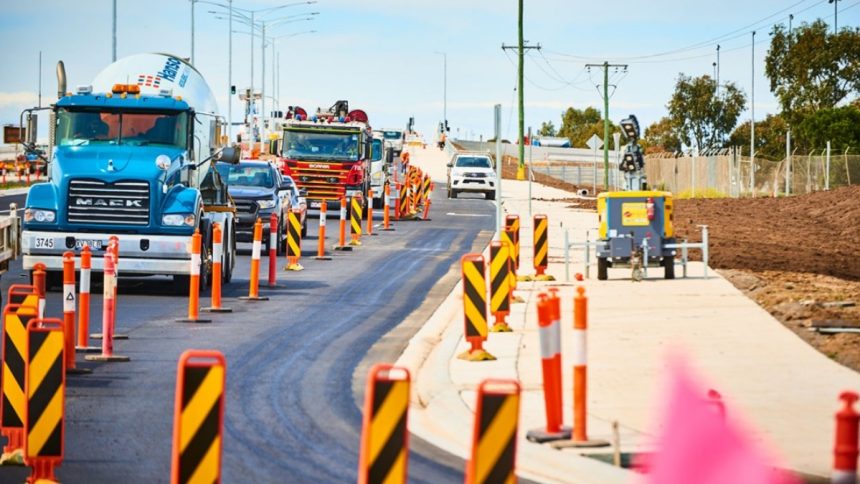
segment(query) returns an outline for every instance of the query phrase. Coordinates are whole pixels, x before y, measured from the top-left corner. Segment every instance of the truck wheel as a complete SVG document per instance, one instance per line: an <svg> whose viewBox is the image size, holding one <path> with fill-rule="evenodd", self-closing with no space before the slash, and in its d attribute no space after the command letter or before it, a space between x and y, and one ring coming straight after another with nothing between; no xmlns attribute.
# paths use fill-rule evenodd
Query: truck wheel
<svg viewBox="0 0 860 484"><path fill-rule="evenodd" d="M447 198L449 199L453 198L453 192L450 187L447 190Z"/></svg>
<svg viewBox="0 0 860 484"><path fill-rule="evenodd" d="M663 258L662 264L664 268L664 279L675 279L674 268L675 264L674 263L674 257L668 256Z"/></svg>
<svg viewBox="0 0 860 484"><path fill-rule="evenodd" d="M307 220L306 218L302 225L301 231L301 235L302 239L305 239L307 236L308 229L307 228Z"/></svg>
<svg viewBox="0 0 860 484"><path fill-rule="evenodd" d="M174 293L178 296L183 296L187 297L189 293L190 279L190 275L178 274L174 274L173 277L173 285Z"/></svg>
<svg viewBox="0 0 860 484"><path fill-rule="evenodd" d="M231 222L229 232L229 237L225 246L223 266L222 276L224 284L230 283L232 279L232 274L235 266L236 256L236 242L234 222Z"/></svg>
<svg viewBox="0 0 860 484"><path fill-rule="evenodd" d="M485 192L485 196L486 200L495 200L495 191L491 191L493 192Z"/></svg>
<svg viewBox="0 0 860 484"><path fill-rule="evenodd" d="M598 271L597 276L598 280L608 280L608 260L605 258L598 257L597 262L597 269Z"/></svg>

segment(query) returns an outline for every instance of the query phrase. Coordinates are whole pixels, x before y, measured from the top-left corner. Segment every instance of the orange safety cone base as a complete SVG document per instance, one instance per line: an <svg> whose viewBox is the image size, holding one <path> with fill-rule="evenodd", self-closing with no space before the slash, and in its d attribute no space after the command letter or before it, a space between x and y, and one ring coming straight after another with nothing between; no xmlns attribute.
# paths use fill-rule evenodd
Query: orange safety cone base
<svg viewBox="0 0 860 484"><path fill-rule="evenodd" d="M213 321L210 319L198 318L194 319L190 318L178 318L174 320L176 321L174 322L184 323L210 323Z"/></svg>
<svg viewBox="0 0 860 484"><path fill-rule="evenodd" d="M86 368L68 368L68 366L65 370L66 375L75 375L88 374L92 373L92 369Z"/></svg>
<svg viewBox="0 0 860 484"><path fill-rule="evenodd" d="M379 230L386 231L394 231L396 230L392 227L388 227L390 228L382 228Z"/></svg>
<svg viewBox="0 0 860 484"><path fill-rule="evenodd" d="M126 334L114 334L113 339L116 340L125 340L129 339L128 335ZM91 339L102 339L103 336L102 333L91 333L90 336ZM101 351L101 348L99 348L99 351Z"/></svg>
<svg viewBox="0 0 860 484"><path fill-rule="evenodd" d="M490 332L500 333L513 332L512 328L505 322L501 321L496 323L490 328Z"/></svg>
<svg viewBox="0 0 860 484"><path fill-rule="evenodd" d="M130 357L126 356L118 355L114 354L109 356L101 354L94 354L92 355L85 355L85 360L89 361L108 362L126 362L130 361Z"/></svg>
<svg viewBox="0 0 860 484"><path fill-rule="evenodd" d="M560 432L548 432L546 428L542 428L529 430L526 436L528 441L540 444L548 442L552 442L562 440L570 440L572 433L572 429L569 427L561 427Z"/></svg>
<svg viewBox="0 0 860 484"><path fill-rule="evenodd" d="M23 449L18 448L10 452L5 452L0 455L0 466L24 466Z"/></svg>
<svg viewBox="0 0 860 484"><path fill-rule="evenodd" d="M588 439L580 441L576 441L571 439L566 440L561 440L553 442L549 445L556 449L575 448L593 448L609 446L610 442L605 440L597 439Z"/></svg>
<svg viewBox="0 0 860 484"><path fill-rule="evenodd" d="M475 362L480 361L492 361L498 359L485 350L478 348L480 349L468 350L462 353L457 356L458 359Z"/></svg>
<svg viewBox="0 0 860 484"><path fill-rule="evenodd" d="M341 246L339 245L335 245L334 247L333 245L333 250L338 251L352 251L353 249L354 248L348 245Z"/></svg>
<svg viewBox="0 0 860 484"><path fill-rule="evenodd" d="M79 353L97 353L101 351L101 348L92 346L83 347L75 346L75 351Z"/></svg>
<svg viewBox="0 0 860 484"><path fill-rule="evenodd" d="M556 280L554 276L547 274L537 274L533 276L530 276L532 281L554 281Z"/></svg>
<svg viewBox="0 0 860 484"><path fill-rule="evenodd" d="M226 307L221 307L217 308L211 307L205 307L200 310L204 312L219 313L230 313L233 311L232 308ZM278 287L280 286L275 286Z"/></svg>
<svg viewBox="0 0 860 484"><path fill-rule="evenodd" d="M331 260L333 259L329 256L314 256L316 257L312 257L316 260L322 260L324 261Z"/></svg>
<svg viewBox="0 0 860 484"><path fill-rule="evenodd" d="M297 263L292 263L288 265L284 268L284 270L289 271L300 271L305 270L303 266L296 262Z"/></svg>
<svg viewBox="0 0 860 484"><path fill-rule="evenodd" d="M254 297L248 296L243 296L238 298L239 300L248 301L268 301L269 299L268 297L264 296L258 296Z"/></svg>

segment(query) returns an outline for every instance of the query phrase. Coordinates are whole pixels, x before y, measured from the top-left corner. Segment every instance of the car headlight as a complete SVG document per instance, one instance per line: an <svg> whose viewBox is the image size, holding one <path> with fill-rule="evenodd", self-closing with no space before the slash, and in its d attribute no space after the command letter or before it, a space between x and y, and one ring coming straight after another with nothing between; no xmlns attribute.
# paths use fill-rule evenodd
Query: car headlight
<svg viewBox="0 0 860 484"><path fill-rule="evenodd" d="M24 215L24 222L30 222L49 223L54 222L56 217L55 212L51 210L34 209L26 208Z"/></svg>
<svg viewBox="0 0 860 484"><path fill-rule="evenodd" d="M270 209L274 207L275 205L275 201L270 199L271 200L258 200L257 203L259 208L262 209Z"/></svg>
<svg viewBox="0 0 860 484"><path fill-rule="evenodd" d="M190 213L186 214L167 214L163 215L162 220L162 224L168 226L186 226L193 227L196 221L194 213Z"/></svg>

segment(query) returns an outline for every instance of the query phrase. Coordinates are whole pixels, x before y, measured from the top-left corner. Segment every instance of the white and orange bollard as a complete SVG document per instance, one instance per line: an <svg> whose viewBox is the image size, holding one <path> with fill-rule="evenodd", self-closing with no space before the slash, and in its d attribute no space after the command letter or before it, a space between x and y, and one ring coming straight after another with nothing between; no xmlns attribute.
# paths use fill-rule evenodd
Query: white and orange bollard
<svg viewBox="0 0 860 484"><path fill-rule="evenodd" d="M318 253L315 259L318 260L331 260L331 257L327 256L325 251L326 237L327 200L322 200L320 207L320 213L318 229Z"/></svg>
<svg viewBox="0 0 860 484"><path fill-rule="evenodd" d="M92 252L88 245L84 245L81 253L78 312L78 330L76 351L81 352L94 352L99 351L99 347L93 347L89 346L89 331L91 288L91 280Z"/></svg>
<svg viewBox="0 0 860 484"><path fill-rule="evenodd" d="M66 374L73 374L90 373L91 370L76 368L75 355L75 327L76 323L75 318L76 295L75 272L75 254L71 251L66 251L63 255L63 328L65 367Z"/></svg>
<svg viewBox="0 0 860 484"><path fill-rule="evenodd" d="M223 263L223 232L220 223L213 223L213 240L212 255L213 259L212 276L212 285L210 297L210 306L202 309L203 311L210 312L223 313L232 312L232 308L222 307L222 285Z"/></svg>
<svg viewBox="0 0 860 484"><path fill-rule="evenodd" d="M189 286L189 301L187 318L177 319L177 322L197 323L207 323L212 321L208 319L204 319L199 317L200 276L201 264L202 236L197 228L191 238L191 250Z"/></svg>
<svg viewBox="0 0 860 484"><path fill-rule="evenodd" d="M113 347L116 311L115 298L116 293L115 289L116 283L115 260L116 256L112 250L108 250L104 257L103 309L102 314L102 350L100 354L86 355L85 360L92 361L121 362L131 360L126 356L115 355L113 352Z"/></svg>
<svg viewBox="0 0 860 484"><path fill-rule="evenodd" d="M250 301L262 301L270 299L264 296L259 296L259 281L260 263L262 244L262 221L258 218L254 226L254 231L252 247L249 290L249 295L239 299Z"/></svg>
<svg viewBox="0 0 860 484"><path fill-rule="evenodd" d="M383 231L391 231L395 230L390 226L390 184L386 183L384 187L384 202L383 225Z"/></svg>
<svg viewBox="0 0 860 484"><path fill-rule="evenodd" d="M372 236L379 235L373 232L373 209L374 193L372 189L368 189L368 195L367 211L368 209L367 218L367 229L366 231L368 236Z"/></svg>
<svg viewBox="0 0 860 484"><path fill-rule="evenodd" d="M584 287L579 286L576 288L577 294L574 298L574 325L573 334L574 340L573 365L573 426L571 440L557 441L552 444L555 448L576 447L593 447L608 446L610 442L601 440L590 440L587 435L587 300Z"/></svg>
<svg viewBox="0 0 860 484"><path fill-rule="evenodd" d="M344 195L340 200L339 236L338 243L334 248L334 250L341 251L351 251L352 247L348 245L346 241L347 219L347 200Z"/></svg>
<svg viewBox="0 0 860 484"><path fill-rule="evenodd" d="M35 288L38 295L38 314L40 319L44 318L46 299L46 287L47 267L44 263L36 262L33 267L32 284Z"/></svg>
<svg viewBox="0 0 860 484"><path fill-rule="evenodd" d="M537 306L541 357L546 419L546 428L529 430L526 438L532 442L541 443L570 438L572 430L563 427L562 407L561 329L559 305L560 300L556 297L540 294Z"/></svg>
<svg viewBox="0 0 860 484"><path fill-rule="evenodd" d="M850 391L845 391L838 396L845 406L836 413L836 425L833 472L830 481L835 484L856 484L857 480L858 452L858 423L860 423L860 416L854 408L854 404L858 399L858 394Z"/></svg>
<svg viewBox="0 0 860 484"><path fill-rule="evenodd" d="M277 271L277 252L279 243L278 236L278 218L277 214L273 213L270 215L269 226L269 246L268 285L271 288L277 287L276 273Z"/></svg>

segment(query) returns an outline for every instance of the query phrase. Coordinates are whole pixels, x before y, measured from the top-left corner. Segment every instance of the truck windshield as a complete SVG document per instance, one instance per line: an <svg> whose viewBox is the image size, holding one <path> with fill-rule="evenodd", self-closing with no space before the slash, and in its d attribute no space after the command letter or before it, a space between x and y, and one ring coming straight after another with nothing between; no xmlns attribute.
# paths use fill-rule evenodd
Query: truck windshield
<svg viewBox="0 0 860 484"><path fill-rule="evenodd" d="M386 140L398 140L402 139L402 133L398 131L385 131L384 130L383 135Z"/></svg>
<svg viewBox="0 0 860 484"><path fill-rule="evenodd" d="M357 161L359 157L359 133L346 131L296 130L287 129L284 133L283 144L285 157L293 159L331 160L340 160Z"/></svg>
<svg viewBox="0 0 860 484"><path fill-rule="evenodd" d="M272 170L269 167L256 165L233 165L222 163L218 163L216 167L222 179L226 181L229 186L241 186L271 188L274 187L274 179Z"/></svg>
<svg viewBox="0 0 860 484"><path fill-rule="evenodd" d="M383 159L383 144L382 140L378 139L373 139L371 143L371 161L378 161Z"/></svg>
<svg viewBox="0 0 860 484"><path fill-rule="evenodd" d="M59 109L57 115L57 130L56 137L58 146L78 146L93 143L102 143L136 145L145 145L152 144L173 146L185 149L187 140L188 115L184 112L144 112L77 110Z"/></svg>

